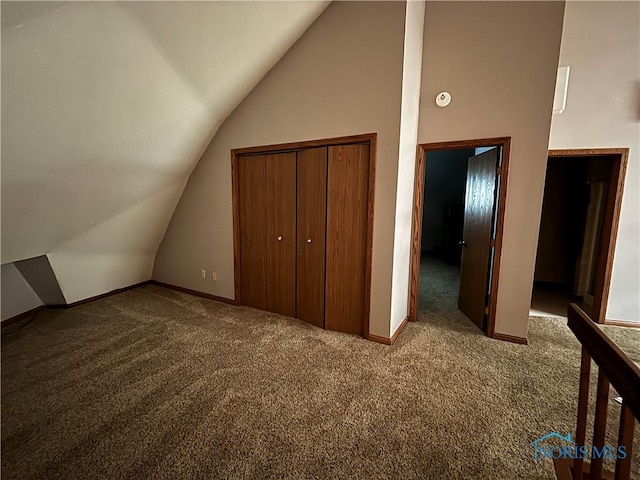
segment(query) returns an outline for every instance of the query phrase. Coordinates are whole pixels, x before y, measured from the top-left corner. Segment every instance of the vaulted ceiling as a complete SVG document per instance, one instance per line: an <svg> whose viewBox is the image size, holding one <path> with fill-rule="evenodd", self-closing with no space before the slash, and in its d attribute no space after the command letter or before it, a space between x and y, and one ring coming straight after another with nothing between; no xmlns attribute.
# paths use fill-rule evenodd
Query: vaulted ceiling
<svg viewBox="0 0 640 480"><path fill-rule="evenodd" d="M322 12L329 2L2 2L2 264L47 253L69 303L149 276L154 256L190 172L222 122ZM78 270L88 276L102 269L124 269L129 277L87 287Z"/></svg>

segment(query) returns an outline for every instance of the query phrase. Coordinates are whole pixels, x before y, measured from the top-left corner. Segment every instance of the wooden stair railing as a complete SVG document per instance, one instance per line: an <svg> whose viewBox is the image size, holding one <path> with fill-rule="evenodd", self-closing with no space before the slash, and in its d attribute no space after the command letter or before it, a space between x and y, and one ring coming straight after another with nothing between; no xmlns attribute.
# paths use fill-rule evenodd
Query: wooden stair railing
<svg viewBox="0 0 640 480"><path fill-rule="evenodd" d="M561 480L600 480L605 479L626 480L630 479L634 430L636 420L640 418L640 368L629 359L596 325L578 306L571 303L568 312L568 325L582 345L582 349L575 443L578 448L585 446L591 362L592 359L598 367L598 373L593 438L593 447L600 451L604 449L610 384L612 385L622 398L622 404L618 436L618 447L624 446L626 450L626 457L618 456L614 473L603 470L603 457L592 458L590 464L582 458L572 460L560 458L554 460L556 477Z"/></svg>

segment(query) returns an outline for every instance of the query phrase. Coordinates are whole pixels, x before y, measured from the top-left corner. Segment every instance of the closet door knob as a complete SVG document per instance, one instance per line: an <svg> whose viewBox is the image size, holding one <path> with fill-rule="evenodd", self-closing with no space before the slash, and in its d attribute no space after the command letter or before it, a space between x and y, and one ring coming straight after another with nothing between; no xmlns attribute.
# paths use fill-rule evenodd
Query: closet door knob
<svg viewBox="0 0 640 480"><path fill-rule="evenodd" d="M307 243L312 243L312 239L311 238L307 238Z"/></svg>
<svg viewBox="0 0 640 480"><path fill-rule="evenodd" d="M283 236L281 235L280 234L277 238L278 241L282 241L283 240Z"/></svg>

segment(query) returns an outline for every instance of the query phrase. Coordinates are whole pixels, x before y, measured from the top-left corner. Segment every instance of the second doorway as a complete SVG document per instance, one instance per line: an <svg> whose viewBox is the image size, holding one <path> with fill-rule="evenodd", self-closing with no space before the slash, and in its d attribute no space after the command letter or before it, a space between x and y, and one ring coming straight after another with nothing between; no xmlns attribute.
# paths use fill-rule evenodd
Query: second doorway
<svg viewBox="0 0 640 480"><path fill-rule="evenodd" d="M422 145L418 162L416 189L416 212L420 210L419 217L414 218L413 265L410 305L410 317L416 320L418 314L461 312L480 329L492 336L495 311L495 293L498 278L492 275L499 260L501 241L502 196L506 179L509 138L501 138L426 145Z"/></svg>

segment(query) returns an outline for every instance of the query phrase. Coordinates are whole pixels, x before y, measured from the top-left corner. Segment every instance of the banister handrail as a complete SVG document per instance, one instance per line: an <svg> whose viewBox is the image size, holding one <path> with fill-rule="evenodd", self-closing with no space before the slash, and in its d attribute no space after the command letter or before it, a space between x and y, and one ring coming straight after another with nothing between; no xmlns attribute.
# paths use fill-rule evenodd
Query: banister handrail
<svg viewBox="0 0 640 480"><path fill-rule="evenodd" d="M568 325L582 345L623 399L625 403L632 411L636 419L640 420L640 368L628 358L626 354L610 339L603 333L578 305L571 303L568 310Z"/></svg>

